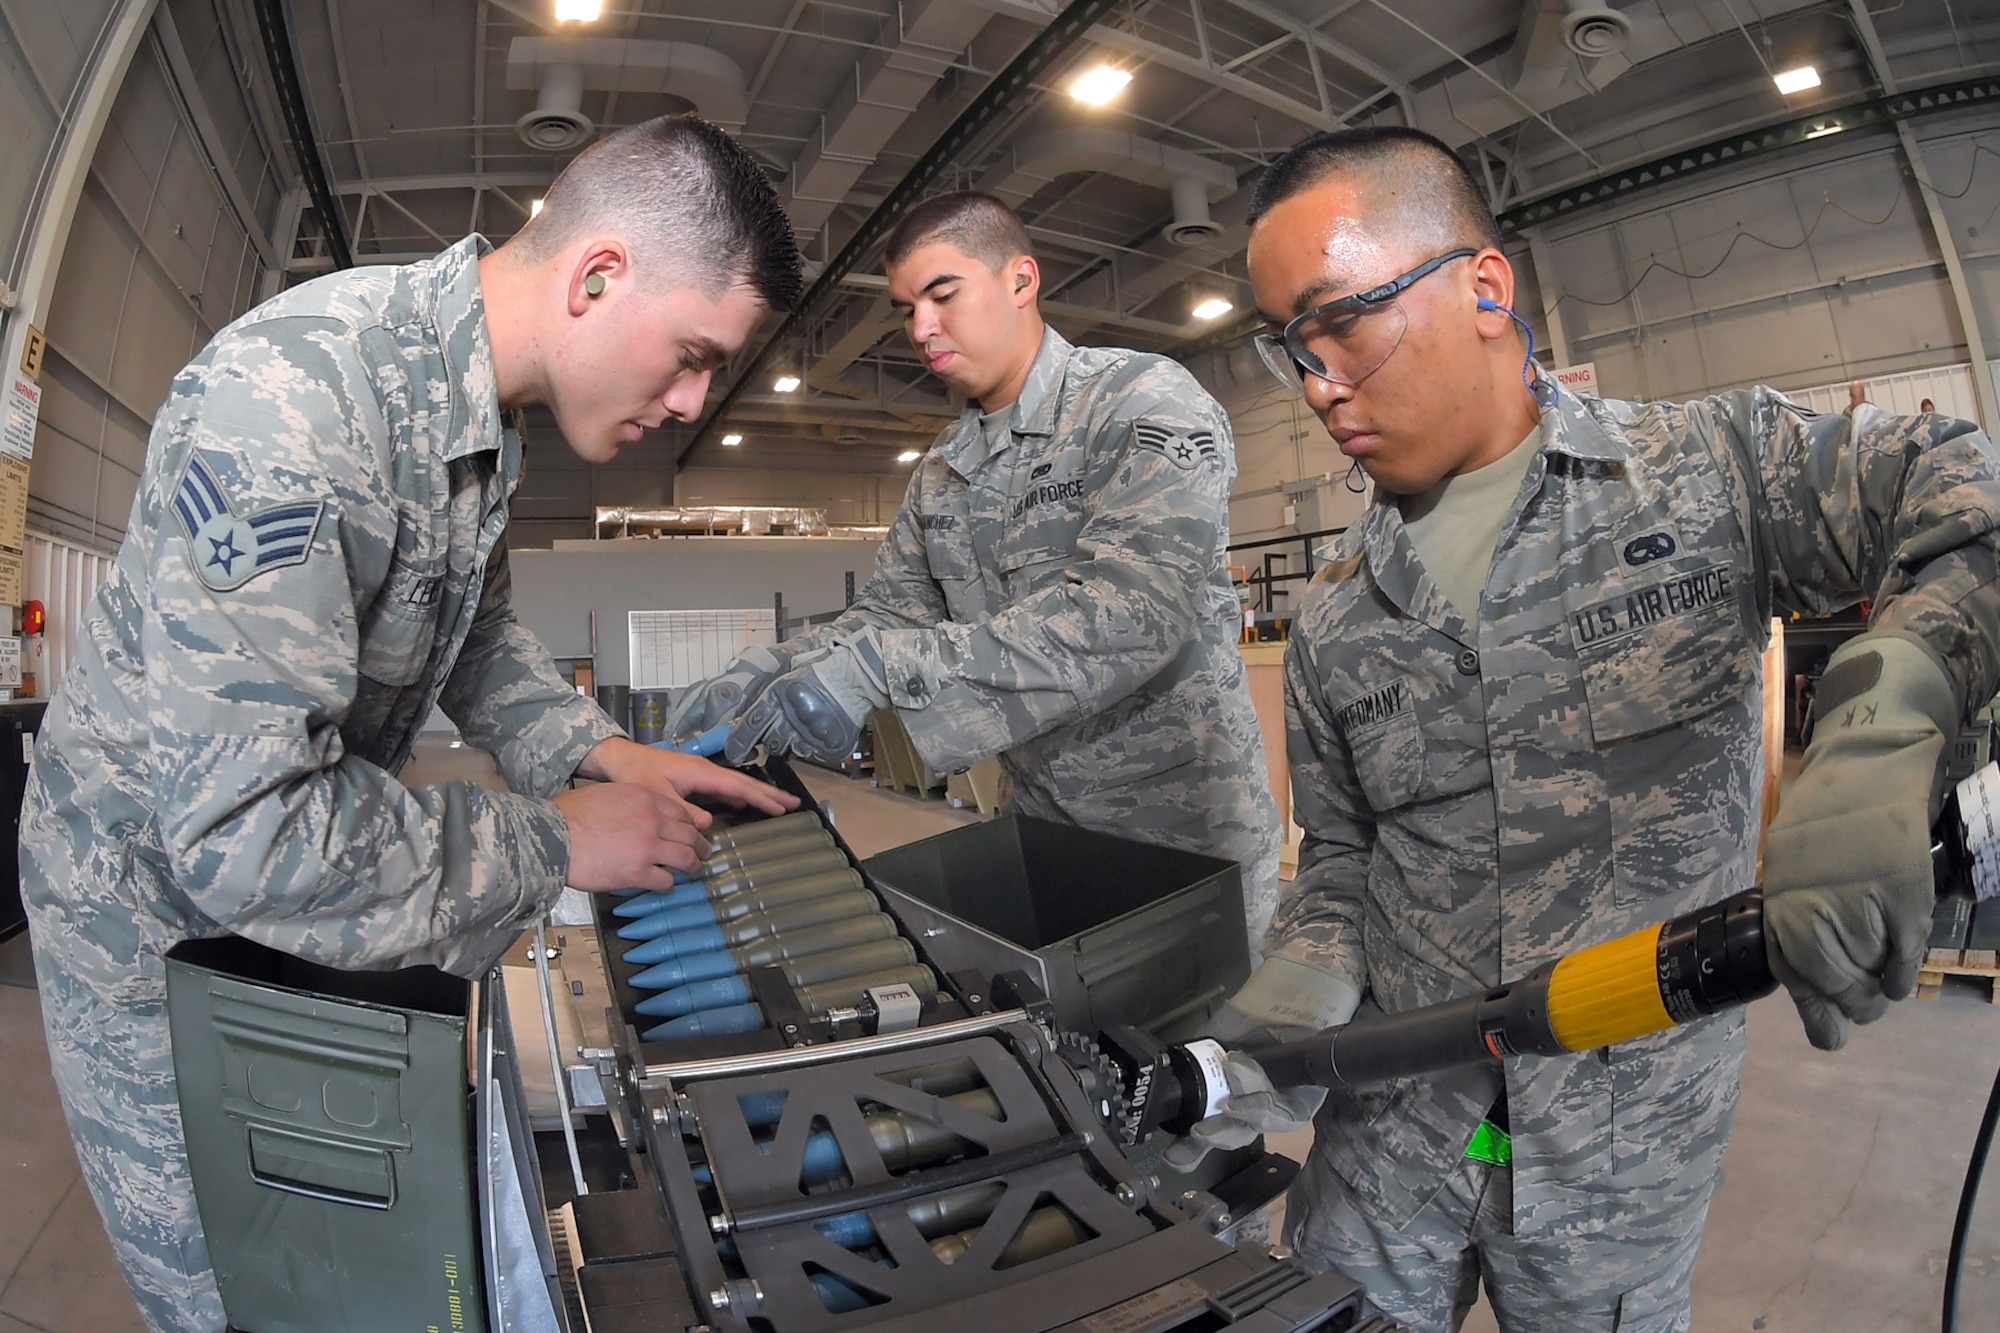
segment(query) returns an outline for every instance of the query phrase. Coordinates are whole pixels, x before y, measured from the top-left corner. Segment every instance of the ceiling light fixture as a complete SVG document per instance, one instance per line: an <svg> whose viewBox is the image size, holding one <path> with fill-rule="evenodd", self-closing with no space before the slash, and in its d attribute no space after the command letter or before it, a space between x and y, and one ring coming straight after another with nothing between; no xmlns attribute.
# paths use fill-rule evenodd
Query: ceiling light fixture
<svg viewBox="0 0 2000 1333"><path fill-rule="evenodd" d="M907 449L898 454L896 462L903 464L912 463L922 457L922 451L915 449Z"/></svg>
<svg viewBox="0 0 2000 1333"><path fill-rule="evenodd" d="M721 440L721 444L726 447L732 447L739 446L743 440L743 436L739 433L732 433L724 434Z"/></svg>
<svg viewBox="0 0 2000 1333"><path fill-rule="evenodd" d="M1820 78L1815 67L1809 64L1776 73L1774 79L1777 89L1782 95L1789 96L1820 86Z"/></svg>
<svg viewBox="0 0 2000 1333"><path fill-rule="evenodd" d="M1806 134L1805 138L1809 140L1830 136L1842 132L1845 126L1837 120L1829 120L1815 127Z"/></svg>
<svg viewBox="0 0 2000 1333"><path fill-rule="evenodd" d="M557 21L573 21L590 22L599 18L602 10L602 0L556 0L555 15Z"/></svg>
<svg viewBox="0 0 2000 1333"><path fill-rule="evenodd" d="M1070 92L1074 98L1092 105L1104 105L1122 91L1132 78L1129 72L1109 66L1100 66L1085 74L1071 85Z"/></svg>
<svg viewBox="0 0 2000 1333"><path fill-rule="evenodd" d="M545 203L544 198L538 197L531 202L530 209L531 219L538 216L543 210Z"/></svg>
<svg viewBox="0 0 2000 1333"><path fill-rule="evenodd" d="M1193 307L1191 313L1194 318L1206 321L1217 318L1233 309L1233 302L1219 296L1207 299Z"/></svg>
<svg viewBox="0 0 2000 1333"><path fill-rule="evenodd" d="M790 393L796 391L800 386L801 382L798 376L786 372L775 379L773 389L779 393Z"/></svg>

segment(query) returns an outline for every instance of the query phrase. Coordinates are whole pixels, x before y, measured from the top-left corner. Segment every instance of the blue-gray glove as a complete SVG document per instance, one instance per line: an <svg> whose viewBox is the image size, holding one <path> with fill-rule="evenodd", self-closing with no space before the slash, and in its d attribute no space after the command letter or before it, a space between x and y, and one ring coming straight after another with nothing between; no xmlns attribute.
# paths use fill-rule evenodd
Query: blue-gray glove
<svg viewBox="0 0 2000 1333"><path fill-rule="evenodd" d="M696 736L739 717L766 685L786 672L809 645L801 644L749 645L719 674L687 688L666 723L666 737L677 741Z"/></svg>
<svg viewBox="0 0 2000 1333"><path fill-rule="evenodd" d="M1343 975L1274 953L1266 957L1242 988L1211 1015L1201 1034L1233 1048L1295 1041L1350 1021L1360 1001L1360 988Z"/></svg>
<svg viewBox="0 0 2000 1333"><path fill-rule="evenodd" d="M1773 972L1791 993L1812 1045L1837 1050L1846 1040L1849 1020L1864 1024L1882 1017L1888 1002L1909 996L1930 935L1935 898L1929 830L1948 730L1956 731L1958 707L1952 684L1927 648L1897 633L1870 633L1855 638L1834 654L1820 688L1817 722L1800 771L1766 834L1763 856L1767 953Z"/></svg>
<svg viewBox="0 0 2000 1333"><path fill-rule="evenodd" d="M803 758L836 765L852 756L870 714L890 703L878 632L869 627L835 640L826 649L796 658L790 671L769 683L737 720L723 754L730 765L744 764L760 742L773 752L789 752Z"/></svg>
<svg viewBox="0 0 2000 1333"><path fill-rule="evenodd" d="M1205 1066L1215 1087L1226 1083L1227 1093L1206 1109L1209 1113L1184 1135L1168 1146L1162 1155L1166 1163L1177 1171L1190 1171L1214 1148L1233 1150L1248 1145L1260 1135L1291 1133L1308 1126L1329 1092L1319 1085L1275 1090L1261 1066L1240 1053L1225 1052L1213 1042L1197 1040L1186 1049Z"/></svg>

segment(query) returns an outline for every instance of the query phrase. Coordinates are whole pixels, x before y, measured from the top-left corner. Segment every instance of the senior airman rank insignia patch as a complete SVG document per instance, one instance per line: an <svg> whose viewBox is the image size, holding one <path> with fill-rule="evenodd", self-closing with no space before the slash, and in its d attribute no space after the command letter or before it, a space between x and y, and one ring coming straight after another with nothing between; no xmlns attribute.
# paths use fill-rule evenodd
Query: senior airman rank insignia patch
<svg viewBox="0 0 2000 1333"><path fill-rule="evenodd" d="M1213 433L1205 429L1182 430L1151 422L1135 422L1133 429L1135 442L1140 448L1159 453L1181 469L1190 469L1198 463L1219 456Z"/></svg>
<svg viewBox="0 0 2000 1333"><path fill-rule="evenodd" d="M325 501L283 503L246 514L237 513L217 480L215 469L196 452L191 454L171 502L188 545L190 559L198 578L209 589L220 592L234 591L260 574L305 562L324 511Z"/></svg>

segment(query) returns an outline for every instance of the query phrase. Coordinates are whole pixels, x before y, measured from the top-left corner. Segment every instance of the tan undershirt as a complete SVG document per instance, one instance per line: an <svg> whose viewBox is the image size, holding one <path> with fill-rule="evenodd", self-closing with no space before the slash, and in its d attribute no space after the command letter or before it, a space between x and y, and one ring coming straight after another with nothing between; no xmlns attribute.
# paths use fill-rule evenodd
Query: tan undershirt
<svg viewBox="0 0 2000 1333"><path fill-rule="evenodd" d="M1429 489L1401 499L1405 527L1419 561L1463 619L1476 627L1482 598L1499 535L1527 469L1538 451L1539 427L1502 458L1469 473L1446 478Z"/></svg>

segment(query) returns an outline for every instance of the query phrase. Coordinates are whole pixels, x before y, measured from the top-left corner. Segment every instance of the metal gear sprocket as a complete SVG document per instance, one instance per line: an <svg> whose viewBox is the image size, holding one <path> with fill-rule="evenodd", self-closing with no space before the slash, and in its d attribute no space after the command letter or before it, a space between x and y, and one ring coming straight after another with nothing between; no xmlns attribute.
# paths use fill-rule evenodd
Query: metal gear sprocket
<svg viewBox="0 0 2000 1333"><path fill-rule="evenodd" d="M1058 1033L1053 1044L1056 1053L1075 1075L1086 1099L1100 1119L1115 1133L1131 1109L1131 1101L1123 1077L1116 1064L1104 1053L1095 1039L1082 1034L1067 1031Z"/></svg>

